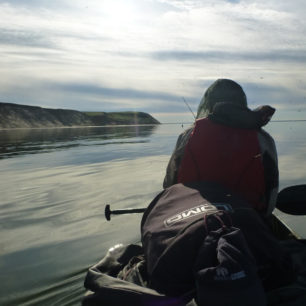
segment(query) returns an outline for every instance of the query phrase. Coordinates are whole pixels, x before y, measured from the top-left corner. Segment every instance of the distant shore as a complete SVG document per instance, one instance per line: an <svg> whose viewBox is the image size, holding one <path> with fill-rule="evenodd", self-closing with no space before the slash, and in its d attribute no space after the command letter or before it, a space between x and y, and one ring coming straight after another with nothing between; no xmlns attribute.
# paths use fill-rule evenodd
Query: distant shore
<svg viewBox="0 0 306 306"><path fill-rule="evenodd" d="M64 129L93 128L102 128L125 127L132 127L151 126L155 126L158 124L113 124L109 125L90 125L66 126L58 126L38 127L14 127L4 128L0 127L0 131L9 130L27 130L27 129L31 130L54 129ZM160 123L157 125L164 124L162 125L175 124L179 124L177 123Z"/></svg>
<svg viewBox="0 0 306 306"><path fill-rule="evenodd" d="M104 126L145 125L154 125L161 123L148 113L140 112L82 112L74 110L60 109L52 109L33 106L10 103L6 103L0 102L0 129L34 128L43 128L88 127Z"/></svg>

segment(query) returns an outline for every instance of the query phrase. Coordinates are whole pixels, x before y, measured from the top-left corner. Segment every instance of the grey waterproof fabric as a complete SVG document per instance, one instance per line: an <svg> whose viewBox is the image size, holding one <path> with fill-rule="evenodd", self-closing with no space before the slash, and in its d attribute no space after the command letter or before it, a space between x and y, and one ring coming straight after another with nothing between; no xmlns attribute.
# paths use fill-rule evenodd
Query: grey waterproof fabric
<svg viewBox="0 0 306 306"><path fill-rule="evenodd" d="M182 306L187 304L179 298L173 297L168 297L152 289L146 287L146 268L143 256L143 251L141 246L136 244L131 244L127 246L121 245L117 245L109 250L105 257L98 263L89 269L85 279L84 286L88 291L82 301L82 306L144 306L151 306L155 305L166 306Z"/></svg>

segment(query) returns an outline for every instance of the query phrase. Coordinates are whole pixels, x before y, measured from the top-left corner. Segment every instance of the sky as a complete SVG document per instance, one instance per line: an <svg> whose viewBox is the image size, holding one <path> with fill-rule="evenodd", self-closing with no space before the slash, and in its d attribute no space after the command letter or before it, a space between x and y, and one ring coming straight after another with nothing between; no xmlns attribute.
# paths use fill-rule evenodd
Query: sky
<svg viewBox="0 0 306 306"><path fill-rule="evenodd" d="M83 111L141 111L149 113L162 122L192 121L193 117L183 100L184 98L195 113L204 91L218 78L231 78L242 86L247 95L249 107L254 108L265 103L277 108L276 119L306 119L306 88L305 84L306 64L306 2L302 0L240 0L51 0L20 0L0 1L0 101L52 108L73 109Z"/></svg>

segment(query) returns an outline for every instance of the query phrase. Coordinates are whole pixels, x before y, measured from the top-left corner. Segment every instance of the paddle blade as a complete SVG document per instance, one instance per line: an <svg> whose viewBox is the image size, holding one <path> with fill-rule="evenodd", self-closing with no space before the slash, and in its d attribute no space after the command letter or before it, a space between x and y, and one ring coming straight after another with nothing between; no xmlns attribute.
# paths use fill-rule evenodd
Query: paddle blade
<svg viewBox="0 0 306 306"><path fill-rule="evenodd" d="M108 203L105 207L105 217L107 221L110 221L111 217L111 213L110 206Z"/></svg>
<svg viewBox="0 0 306 306"><path fill-rule="evenodd" d="M306 185L294 185L296 186L292 186L285 188L279 192L277 199L277 201L276 208L285 213L293 215L306 215Z"/></svg>

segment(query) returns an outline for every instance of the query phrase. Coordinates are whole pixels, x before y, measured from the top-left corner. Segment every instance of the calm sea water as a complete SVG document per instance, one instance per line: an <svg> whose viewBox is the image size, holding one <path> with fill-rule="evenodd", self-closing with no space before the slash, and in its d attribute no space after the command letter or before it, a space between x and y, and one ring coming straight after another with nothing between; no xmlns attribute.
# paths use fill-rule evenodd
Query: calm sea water
<svg viewBox="0 0 306 306"><path fill-rule="evenodd" d="M165 169L179 133L183 130L181 125L161 125L156 126L104 127L82 128L9 130L0 130L0 260L0 305L80 305L81 298L84 293L83 283L88 267L100 260L104 255L107 249L116 243L129 243L139 240L139 224L141 215L130 215L114 216L109 223L104 218L104 204L111 204L112 208L145 207L161 189ZM273 122L266 128L274 137L278 148L281 183L281 188L291 185L306 183L306 143L305 136L306 122ZM302 236L306 234L305 217L283 216Z"/></svg>

